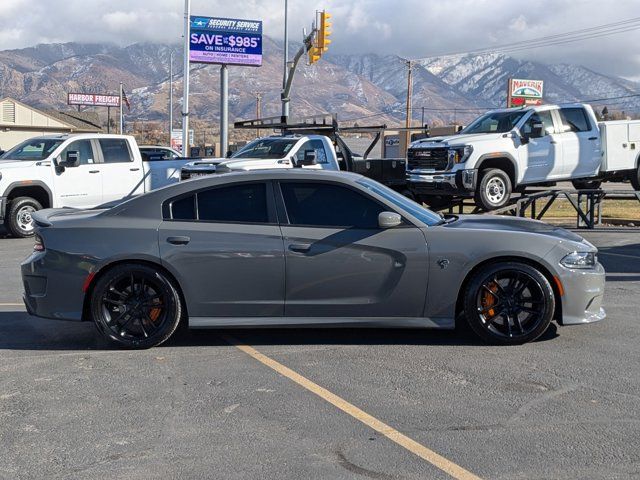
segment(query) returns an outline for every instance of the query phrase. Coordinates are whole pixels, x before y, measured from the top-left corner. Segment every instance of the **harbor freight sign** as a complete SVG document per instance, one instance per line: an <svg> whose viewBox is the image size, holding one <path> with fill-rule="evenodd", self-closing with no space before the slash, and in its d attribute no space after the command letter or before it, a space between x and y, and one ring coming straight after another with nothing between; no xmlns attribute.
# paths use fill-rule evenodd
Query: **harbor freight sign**
<svg viewBox="0 0 640 480"><path fill-rule="evenodd" d="M262 21L222 18L191 16L191 26L189 56L190 62L234 65L257 66L262 66Z"/></svg>
<svg viewBox="0 0 640 480"><path fill-rule="evenodd" d="M515 107L529 105L539 105L543 103L543 80L513 79L509 79L508 92L508 107Z"/></svg>
<svg viewBox="0 0 640 480"><path fill-rule="evenodd" d="M68 105L98 106L115 107L120 107L120 99L118 95L87 94L85 93L68 93Z"/></svg>

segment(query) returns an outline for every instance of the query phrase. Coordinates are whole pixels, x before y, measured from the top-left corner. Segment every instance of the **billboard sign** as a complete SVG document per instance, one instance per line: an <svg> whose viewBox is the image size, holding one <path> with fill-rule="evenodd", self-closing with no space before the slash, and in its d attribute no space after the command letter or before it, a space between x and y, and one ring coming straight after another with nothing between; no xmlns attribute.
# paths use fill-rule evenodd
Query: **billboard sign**
<svg viewBox="0 0 640 480"><path fill-rule="evenodd" d="M508 107L514 107L530 105L539 105L543 103L543 80L513 79L509 79L508 92Z"/></svg>
<svg viewBox="0 0 640 480"><path fill-rule="evenodd" d="M120 97L116 95L90 94L86 93L68 93L68 105L98 106L115 107L120 107Z"/></svg>
<svg viewBox="0 0 640 480"><path fill-rule="evenodd" d="M190 32L189 60L193 63L203 63L254 66L262 66L262 21L209 17L191 16Z"/></svg>

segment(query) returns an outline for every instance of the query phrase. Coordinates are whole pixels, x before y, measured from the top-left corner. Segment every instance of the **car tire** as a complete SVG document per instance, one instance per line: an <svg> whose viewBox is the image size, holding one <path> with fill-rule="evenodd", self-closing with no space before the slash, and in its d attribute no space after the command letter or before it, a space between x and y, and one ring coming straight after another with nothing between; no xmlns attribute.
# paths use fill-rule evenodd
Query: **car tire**
<svg viewBox="0 0 640 480"><path fill-rule="evenodd" d="M464 291L464 305L463 314L471 329L486 343L501 345L516 345L533 341L545 332L553 318L555 310L555 294L549 281L540 270L529 264L517 262L499 262L480 268L470 279Z"/></svg>
<svg viewBox="0 0 640 480"><path fill-rule="evenodd" d="M495 168L490 168L481 172L479 181L474 198L476 205L486 211L497 209L507 204L511 196L512 190L512 184L509 176L503 170Z"/></svg>
<svg viewBox="0 0 640 480"><path fill-rule="evenodd" d="M573 187L577 190L595 190L600 188L602 184L602 180L573 179L572 182Z"/></svg>
<svg viewBox="0 0 640 480"><path fill-rule="evenodd" d="M35 230L32 221L31 216L34 212L42 209L42 205L36 200L30 197L17 197L10 202L6 219L5 220L5 226L12 236L19 238L26 238L32 236Z"/></svg>
<svg viewBox="0 0 640 480"><path fill-rule="evenodd" d="M121 264L110 269L100 276L91 292L90 303L91 317L100 332L109 340L127 348L144 349L162 344L176 331L184 311L180 296L174 283L165 274L150 266L139 264Z"/></svg>
<svg viewBox="0 0 640 480"><path fill-rule="evenodd" d="M636 170L636 171L631 173L629 177L630 177L630 181L632 186L635 191L640 191L640 166L639 164Z"/></svg>

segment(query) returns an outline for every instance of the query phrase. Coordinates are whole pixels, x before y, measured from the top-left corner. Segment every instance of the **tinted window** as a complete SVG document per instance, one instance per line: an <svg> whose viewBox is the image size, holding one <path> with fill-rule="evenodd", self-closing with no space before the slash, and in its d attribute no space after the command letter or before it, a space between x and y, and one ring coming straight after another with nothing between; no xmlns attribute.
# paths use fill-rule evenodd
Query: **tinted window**
<svg viewBox="0 0 640 480"><path fill-rule="evenodd" d="M195 199L195 194L187 197L171 202L171 214L173 219L180 220L196 220Z"/></svg>
<svg viewBox="0 0 640 480"><path fill-rule="evenodd" d="M325 149L324 144L321 140L309 140L303 144L296 154L296 159L300 161L304 160L305 151L315 151L316 155L316 164L323 164L327 163L327 157Z"/></svg>
<svg viewBox="0 0 640 480"><path fill-rule="evenodd" d="M551 112L549 111L544 111L538 112L532 114L526 122L523 127L523 133L528 134L532 133L533 125L536 124L542 123L547 134L551 134L555 132Z"/></svg>
<svg viewBox="0 0 640 480"><path fill-rule="evenodd" d="M103 158L105 163L114 163L131 162L132 160L126 139L100 139L99 142L102 150Z"/></svg>
<svg viewBox="0 0 640 480"><path fill-rule="evenodd" d="M171 150L161 149L141 148L140 151L142 155L144 161L152 161L173 160L177 156L170 151Z"/></svg>
<svg viewBox="0 0 640 480"><path fill-rule="evenodd" d="M198 216L199 220L225 222L260 223L268 223L268 216L266 196L266 186L263 182L253 184L244 184L202 191L197 194Z"/></svg>
<svg viewBox="0 0 640 480"><path fill-rule="evenodd" d="M590 131L591 128L584 109L576 107L577 108L561 108L559 111L563 126L563 132L579 132Z"/></svg>
<svg viewBox="0 0 640 480"><path fill-rule="evenodd" d="M64 161L65 158L66 160L67 152L72 151L76 151L79 153L79 157L80 165L84 165L91 164L95 163L92 146L90 140L79 140L72 143L63 150L61 157Z"/></svg>
<svg viewBox="0 0 640 480"><path fill-rule="evenodd" d="M291 183L287 182L281 184L282 191L290 223L294 225L302 225L336 227L378 228L378 214L386 209L379 203L351 189L333 184L323 183Z"/></svg>

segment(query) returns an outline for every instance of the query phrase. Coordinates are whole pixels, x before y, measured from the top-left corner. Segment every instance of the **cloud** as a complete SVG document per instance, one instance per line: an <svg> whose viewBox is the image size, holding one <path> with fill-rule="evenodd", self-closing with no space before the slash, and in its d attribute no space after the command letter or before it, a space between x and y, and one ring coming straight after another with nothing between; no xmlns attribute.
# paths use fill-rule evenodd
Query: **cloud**
<svg viewBox="0 0 640 480"><path fill-rule="evenodd" d="M325 9L333 14L333 40L330 50L335 53L391 53L410 58L416 58L506 44L637 17L637 1L611 0L538 0L533 8L523 10L523 3L507 0L289 0L289 29L291 41L300 41L303 27L309 28L316 10ZM109 42L122 45L145 41L176 44L181 41L184 0L0 0L0 48L19 48L54 39L83 42ZM579 63L598 71L635 78L640 77L640 29L623 33L577 42L518 52L518 58L547 62ZM198 15L221 16L264 20L264 34L281 40L283 28L283 0L244 0L240 2L225 0L192 0L192 13Z"/></svg>

